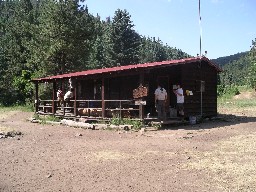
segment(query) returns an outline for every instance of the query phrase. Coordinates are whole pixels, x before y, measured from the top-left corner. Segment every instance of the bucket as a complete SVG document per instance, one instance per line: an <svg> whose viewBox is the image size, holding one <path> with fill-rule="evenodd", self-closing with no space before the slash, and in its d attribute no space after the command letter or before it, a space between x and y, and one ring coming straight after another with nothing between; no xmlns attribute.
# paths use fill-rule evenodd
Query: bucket
<svg viewBox="0 0 256 192"><path fill-rule="evenodd" d="M173 117L177 117L177 110L175 108L171 108L170 106L169 110L171 119Z"/></svg>
<svg viewBox="0 0 256 192"><path fill-rule="evenodd" d="M196 124L196 117L194 116L190 116L189 119L189 123L192 125Z"/></svg>

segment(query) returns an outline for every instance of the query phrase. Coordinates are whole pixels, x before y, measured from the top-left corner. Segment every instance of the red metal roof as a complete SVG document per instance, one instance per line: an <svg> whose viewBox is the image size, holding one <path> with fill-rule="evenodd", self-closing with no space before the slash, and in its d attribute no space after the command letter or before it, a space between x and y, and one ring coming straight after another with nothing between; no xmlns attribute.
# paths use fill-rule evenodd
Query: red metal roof
<svg viewBox="0 0 256 192"><path fill-rule="evenodd" d="M151 68L159 66L172 65L183 64L196 62L202 60L207 62L214 67L217 71L217 72L221 72L222 70L215 64L211 62L208 58L204 57L194 57L192 58L187 58L178 60L174 60L157 62L140 64L135 64L131 65L121 66L109 68L97 69L89 70L78 72L70 73L42 78L34 79L31 81L45 81L57 79L61 79L75 77L87 76L91 75L102 74L106 73L105 74L113 72L130 70L133 69L138 69Z"/></svg>

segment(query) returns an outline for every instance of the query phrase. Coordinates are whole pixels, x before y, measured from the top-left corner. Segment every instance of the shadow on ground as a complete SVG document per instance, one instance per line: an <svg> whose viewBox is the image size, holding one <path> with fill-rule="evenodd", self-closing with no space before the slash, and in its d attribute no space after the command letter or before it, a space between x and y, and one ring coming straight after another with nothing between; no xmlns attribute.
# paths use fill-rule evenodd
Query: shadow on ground
<svg viewBox="0 0 256 192"><path fill-rule="evenodd" d="M220 114L216 117L212 118L207 118L200 120L202 121L197 121L197 123L193 125L188 121L184 122L181 122L173 124L163 124L159 130L164 130L168 129L177 130L181 129L190 130L209 129L219 128L219 127L235 125L242 123L247 123L256 122L256 117L244 116L235 115L231 114Z"/></svg>

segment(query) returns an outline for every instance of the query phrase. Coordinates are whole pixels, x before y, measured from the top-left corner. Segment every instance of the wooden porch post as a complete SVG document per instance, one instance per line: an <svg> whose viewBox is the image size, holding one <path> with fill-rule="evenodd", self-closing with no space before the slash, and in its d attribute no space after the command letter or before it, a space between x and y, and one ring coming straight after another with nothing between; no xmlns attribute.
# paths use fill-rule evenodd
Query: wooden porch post
<svg viewBox="0 0 256 192"><path fill-rule="evenodd" d="M141 103L139 106L139 117L140 119L144 119L144 107ZM144 82L144 72L143 72L141 73L140 74L140 79L139 82L140 80L140 85L143 86Z"/></svg>
<svg viewBox="0 0 256 192"><path fill-rule="evenodd" d="M35 111L38 112L39 101L38 94L38 83L36 80L35 87Z"/></svg>
<svg viewBox="0 0 256 192"><path fill-rule="evenodd" d="M77 116L77 100L76 102L77 98L77 83L75 80L74 91L74 115Z"/></svg>
<svg viewBox="0 0 256 192"><path fill-rule="evenodd" d="M52 113L55 114L56 110L56 105L55 107L56 102L55 104L56 94L56 81L53 81L53 85L52 98Z"/></svg>
<svg viewBox="0 0 256 192"><path fill-rule="evenodd" d="M103 77L102 79L102 84L101 91L102 105L102 118L105 118L105 99L104 94L105 96L105 90L104 92L105 88L105 81Z"/></svg>

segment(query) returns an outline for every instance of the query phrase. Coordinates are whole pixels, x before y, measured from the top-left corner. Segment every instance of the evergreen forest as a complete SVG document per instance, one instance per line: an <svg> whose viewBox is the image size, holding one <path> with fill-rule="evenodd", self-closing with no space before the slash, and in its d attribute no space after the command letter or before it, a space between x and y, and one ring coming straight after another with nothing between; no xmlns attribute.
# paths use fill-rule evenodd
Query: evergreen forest
<svg viewBox="0 0 256 192"><path fill-rule="evenodd" d="M163 43L159 38L153 37L147 37L137 33L130 14L127 10L116 10L113 17L103 18L98 15L95 16L90 13L90 9L86 6L86 2L82 2L78 0L67 0L63 1L47 0L8 0L4 1L0 0L0 104L5 106L17 104L18 105L25 104L32 101L34 88L30 80L35 78L61 74L85 70L149 62L186 58L191 56L181 50ZM256 39L252 41L251 50L245 54L237 55L235 59L229 59L220 65L226 70L220 77L219 84L249 84L254 88L256 85ZM217 64L221 60L215 60Z"/></svg>

